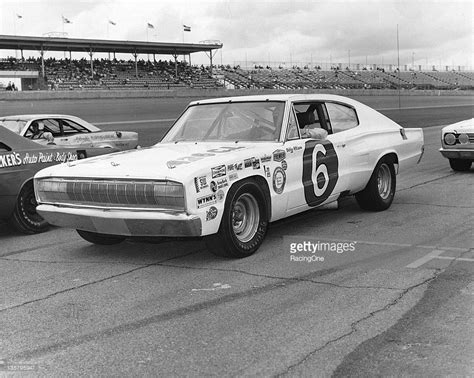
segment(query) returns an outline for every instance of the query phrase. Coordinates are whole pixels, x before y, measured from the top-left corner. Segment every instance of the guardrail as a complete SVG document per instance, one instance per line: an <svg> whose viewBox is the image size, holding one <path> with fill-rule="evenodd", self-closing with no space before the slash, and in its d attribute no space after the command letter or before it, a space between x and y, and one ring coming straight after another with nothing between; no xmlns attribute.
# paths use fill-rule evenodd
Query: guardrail
<svg viewBox="0 0 474 378"><path fill-rule="evenodd" d="M345 96L364 95L369 95L378 96L383 95L396 96L400 93L401 96L470 96L474 95L474 90L406 90L374 89L311 89L289 90L265 89L191 89L169 90L136 90L124 91L103 90L60 91L21 91L17 92L5 91L0 92L0 101L19 101L52 100L103 99L124 98L168 98L191 97L203 98L210 97L220 97L250 95L288 93L319 93L336 94Z"/></svg>

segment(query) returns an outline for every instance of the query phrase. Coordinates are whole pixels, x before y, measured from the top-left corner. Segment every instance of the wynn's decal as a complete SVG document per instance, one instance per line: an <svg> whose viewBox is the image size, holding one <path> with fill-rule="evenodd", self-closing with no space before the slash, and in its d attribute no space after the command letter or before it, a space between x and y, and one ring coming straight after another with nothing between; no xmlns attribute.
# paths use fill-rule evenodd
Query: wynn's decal
<svg viewBox="0 0 474 378"><path fill-rule="evenodd" d="M197 198L197 208L201 208L204 207L209 206L216 203L217 202L217 198L215 193L208 195L203 197Z"/></svg>
<svg viewBox="0 0 474 378"><path fill-rule="evenodd" d="M196 161L223 153L234 151L245 148L244 146L237 146L233 147L231 146L229 147L221 147L210 149L204 152L200 153L194 153L188 156L181 157L175 160L171 160L166 163L168 168L172 169L177 167L178 165L187 164Z"/></svg>
<svg viewBox="0 0 474 378"><path fill-rule="evenodd" d="M302 179L304 190L305 200L309 206L316 206L324 202L330 195L334 189L338 179L338 158L333 145L330 141L308 140L305 144L305 148L303 154L303 170Z"/></svg>

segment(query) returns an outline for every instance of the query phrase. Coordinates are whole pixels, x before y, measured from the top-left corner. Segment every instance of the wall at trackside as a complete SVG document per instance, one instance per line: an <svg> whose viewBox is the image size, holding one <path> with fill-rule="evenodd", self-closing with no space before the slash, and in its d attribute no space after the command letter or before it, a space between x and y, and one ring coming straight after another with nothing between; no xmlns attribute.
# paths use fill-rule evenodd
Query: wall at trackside
<svg viewBox="0 0 474 378"><path fill-rule="evenodd" d="M94 99L127 98L165 98L194 97L199 98L220 97L250 95L288 93L319 93L334 94L346 96L367 95L380 96L384 95L393 96L411 96L474 96L474 91L470 90L462 91L436 90L403 90L399 91L386 89L387 90L353 89L325 89L287 90L269 90L247 89L225 90L227 89L181 89L177 90L140 90L118 91L103 90L61 91L22 91L16 92L4 91L0 91L0 101L37 100L63 100Z"/></svg>

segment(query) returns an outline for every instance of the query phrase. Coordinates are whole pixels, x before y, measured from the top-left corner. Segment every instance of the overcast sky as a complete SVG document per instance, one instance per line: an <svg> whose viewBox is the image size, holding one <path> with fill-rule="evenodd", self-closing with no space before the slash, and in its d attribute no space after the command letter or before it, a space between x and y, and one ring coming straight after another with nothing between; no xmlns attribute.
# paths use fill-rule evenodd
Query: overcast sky
<svg viewBox="0 0 474 378"><path fill-rule="evenodd" d="M397 64L397 23L399 27L400 64L443 65L473 66L473 0L371 0L316 1L312 0L216 0L208 1L184 0L0 0L0 35L40 36L49 32L66 32L70 38L82 38L197 43L204 40L219 40L225 45L215 58L215 63L255 62L320 63L331 62L353 63ZM204 53L192 54L192 63L209 63L208 57ZM183 24L191 26L191 32L183 32ZM72 22L67 24L63 22L62 16ZM34 55L34 52L25 52L25 56ZM154 28L146 27L149 22Z"/></svg>

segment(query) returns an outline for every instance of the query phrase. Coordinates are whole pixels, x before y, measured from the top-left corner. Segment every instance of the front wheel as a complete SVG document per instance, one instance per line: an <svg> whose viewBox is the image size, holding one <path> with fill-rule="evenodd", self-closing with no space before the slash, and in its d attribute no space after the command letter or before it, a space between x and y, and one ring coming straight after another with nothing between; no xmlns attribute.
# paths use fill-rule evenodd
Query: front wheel
<svg viewBox="0 0 474 378"><path fill-rule="evenodd" d="M49 224L36 212L37 203L35 197L33 183L27 183L21 190L18 196L17 201L11 220L14 227L19 231L25 234L32 234L44 232L49 228Z"/></svg>
<svg viewBox="0 0 474 378"><path fill-rule="evenodd" d="M225 208L218 233L207 237L206 243L210 251L215 255L232 258L241 258L251 256L261 245L265 237L268 227L267 205L263 191L254 181L246 181L236 184L230 190L226 198Z"/></svg>
<svg viewBox="0 0 474 378"><path fill-rule="evenodd" d="M461 159L449 159L449 161L451 168L455 171L467 171L470 169L472 162L471 160Z"/></svg>
<svg viewBox="0 0 474 378"><path fill-rule="evenodd" d="M101 245L111 245L118 244L125 240L125 237L116 235L101 234L99 233L92 232L81 230L76 230L79 235L85 240L91 243Z"/></svg>
<svg viewBox="0 0 474 378"><path fill-rule="evenodd" d="M355 194L356 201L363 210L381 211L389 208L394 198L396 185L396 176L393 163L387 161L381 160L377 164L366 187L360 192Z"/></svg>

